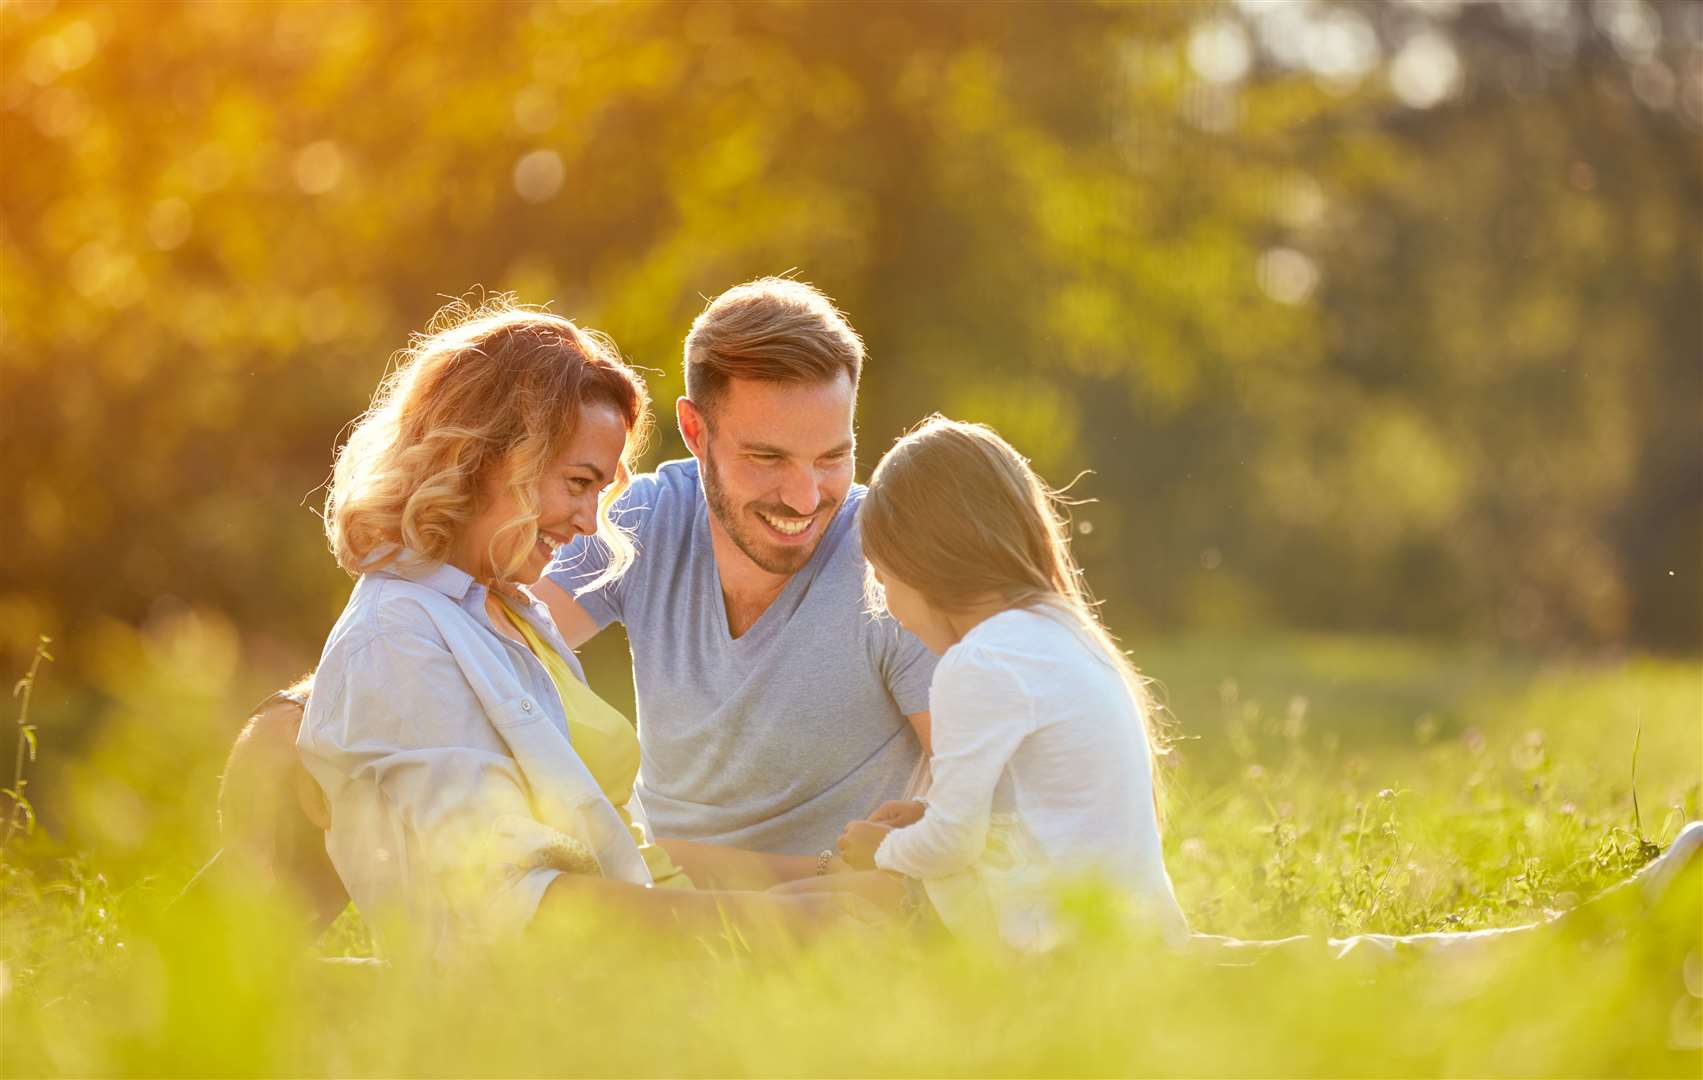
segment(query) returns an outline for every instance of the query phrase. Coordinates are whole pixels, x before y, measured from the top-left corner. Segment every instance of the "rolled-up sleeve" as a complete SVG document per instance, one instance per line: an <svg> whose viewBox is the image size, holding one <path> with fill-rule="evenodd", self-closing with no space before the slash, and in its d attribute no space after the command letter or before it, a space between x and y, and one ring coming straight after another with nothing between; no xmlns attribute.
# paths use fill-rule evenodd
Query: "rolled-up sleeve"
<svg viewBox="0 0 1703 1080"><path fill-rule="evenodd" d="M1004 768L1024 739L1037 728L1034 703L1014 674L973 646L945 659L936 671L931 700L934 752L929 765L933 775L926 812L916 824L890 832L876 850L876 866L924 880L949 876L967 868L980 857L985 847L994 794Z"/></svg>
<svg viewBox="0 0 1703 1080"><path fill-rule="evenodd" d="M327 848L357 907L381 921L394 912L440 932L486 938L518 930L530 922L548 885L562 870L598 871L597 862L586 842L552 828L535 818L525 781L514 759L507 754L445 645L417 632L386 632L337 659L333 681L320 678L298 744L305 764L325 792L332 812Z"/></svg>

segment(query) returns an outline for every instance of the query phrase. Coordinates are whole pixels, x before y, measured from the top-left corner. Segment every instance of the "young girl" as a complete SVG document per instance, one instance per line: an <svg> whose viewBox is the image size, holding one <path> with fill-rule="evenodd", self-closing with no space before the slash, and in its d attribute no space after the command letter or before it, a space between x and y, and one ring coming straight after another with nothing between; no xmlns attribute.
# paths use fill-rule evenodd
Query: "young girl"
<svg viewBox="0 0 1703 1080"><path fill-rule="evenodd" d="M1044 949L1059 937L1051 906L1054 887L1074 877L1091 876L1116 887L1157 935L1213 962L1236 962L1275 949L1326 949L1335 956L1476 950L1488 942L1526 939L1531 931L1645 917L1686 902L1703 859L1703 821L1687 824L1666 851L1631 879L1558 918L1527 926L1456 933L1369 935L1325 941L1306 936L1259 942L1190 934L1163 864L1155 800L1153 714L1141 678L1101 625L1069 548L1058 500L1013 448L989 428L934 416L899 441L877 466L858 514L872 597L941 657L931 684L933 784L926 801L887 803L868 820L848 824L837 845L851 867L888 873L835 875L796 886L846 890L887 902L895 876L920 885L941 920L955 932L986 927L1021 949Z"/></svg>
<svg viewBox="0 0 1703 1080"><path fill-rule="evenodd" d="M920 882L937 914L954 931L986 925L1019 949L1045 948L1056 938L1049 891L1058 881L1090 875L1119 887L1161 937L1180 942L1189 933L1163 863L1156 806L1150 707L1142 679L1099 622L1070 548L1058 500L1018 453L990 428L935 416L922 423L887 452L872 476L859 518L872 598L941 657L931 687L933 783L926 803L889 804L871 820L849 824L838 845L851 866L892 871Z"/></svg>

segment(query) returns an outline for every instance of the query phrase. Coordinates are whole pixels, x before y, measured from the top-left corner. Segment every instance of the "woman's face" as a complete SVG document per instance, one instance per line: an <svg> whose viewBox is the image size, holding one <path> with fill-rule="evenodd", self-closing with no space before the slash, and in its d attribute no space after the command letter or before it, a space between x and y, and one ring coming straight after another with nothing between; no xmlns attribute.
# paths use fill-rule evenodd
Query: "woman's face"
<svg viewBox="0 0 1703 1080"><path fill-rule="evenodd" d="M520 567L508 579L519 584L535 584L553 558L557 548L580 536L593 534L597 528L599 495L616 479L629 431L623 417L614 407L602 403L582 406L572 437L559 455L545 466L537 484L537 535ZM481 501L481 509L471 521L459 550L464 557L452 561L481 581L489 581L526 538L524 531L510 530L499 543L493 560L490 544L500 527L514 519L520 511L511 495L507 466L491 471Z"/></svg>

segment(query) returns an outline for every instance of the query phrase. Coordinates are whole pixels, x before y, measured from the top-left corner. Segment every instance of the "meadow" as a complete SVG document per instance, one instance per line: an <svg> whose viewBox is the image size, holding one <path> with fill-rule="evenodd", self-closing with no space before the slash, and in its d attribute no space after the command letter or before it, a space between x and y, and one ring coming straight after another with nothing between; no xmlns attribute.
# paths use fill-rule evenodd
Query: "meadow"
<svg viewBox="0 0 1703 1080"><path fill-rule="evenodd" d="M838 931L796 948L764 948L733 939L654 938L604 916L522 951L436 972L328 961L370 950L352 911L317 942L297 931L285 898L256 885L169 903L212 846L210 785L249 690L217 620L188 618L109 644L112 668L103 724L70 766L44 718L36 793L50 824L6 847L0 899L0 1071L7 1075L1583 1075L1698 1075L1703 1034L1703 898L1696 873L1653 909L1626 890L1553 932L1460 954L1330 957L1321 943L1236 962L1175 955L1147 940L1091 887L1067 896L1075 939L1051 954L1030 958L930 931ZM1252 937L1473 929L1533 922L1627 878L1699 812L1703 672L1695 662L1638 658L1539 660L1406 639L1287 636L1131 642L1170 705L1176 739L1166 792L1167 864L1195 930ZM593 680L620 701L620 659L604 644Z"/></svg>
<svg viewBox="0 0 1703 1080"><path fill-rule="evenodd" d="M1233 962L1165 952L1090 886L1072 892L1073 943L1028 959L933 933L834 933L795 949L653 936L592 913L562 939L441 972L330 962L372 953L354 913L310 941L285 895L257 880L173 902L219 844L214 805L223 759L248 709L307 665L349 594L314 517L335 449L395 353L447 299L507 291L607 333L645 374L663 423L644 467L687 453L667 417L684 384L680 345L707 297L760 275L794 272L836 299L869 346L857 413L863 465L930 411L995 425L1056 485L1082 476L1073 544L1108 614L1175 717L1163 799L1168 870L1196 931L1254 937L1471 930L1537 921L1629 878L1703 810L1703 365L1702 3L1301 0L1011 3L130 3L0 0L0 665L0 684L23 675L38 634L56 638L31 704L34 745L0 711L0 785L30 800L39 825L1 798L0 1075L1703 1075L1703 905L1695 877L1650 911L1628 890L1550 932L1468 954L1329 957L1321 941ZM611 629L584 650L594 688L633 715L625 639Z"/></svg>

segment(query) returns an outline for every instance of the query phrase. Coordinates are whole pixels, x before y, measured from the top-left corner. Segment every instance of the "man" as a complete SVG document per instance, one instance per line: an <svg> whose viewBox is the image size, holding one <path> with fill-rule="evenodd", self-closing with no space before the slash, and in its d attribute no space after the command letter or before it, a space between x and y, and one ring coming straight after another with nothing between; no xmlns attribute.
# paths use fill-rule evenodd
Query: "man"
<svg viewBox="0 0 1703 1080"><path fill-rule="evenodd" d="M642 759L639 793L657 835L782 855L813 855L831 847L842 827L917 784L928 745L927 693L935 658L888 617L869 614L862 598L865 566L857 536L853 416L864 351L861 339L827 297L802 282L768 277L723 292L695 320L684 346L686 394L675 403L679 427L691 456L636 478L611 515L634 535L640 554L622 578L587 590L608 564L608 551L593 537L565 547L535 594L550 605L568 645L576 648L614 620L626 625L633 658Z"/></svg>

